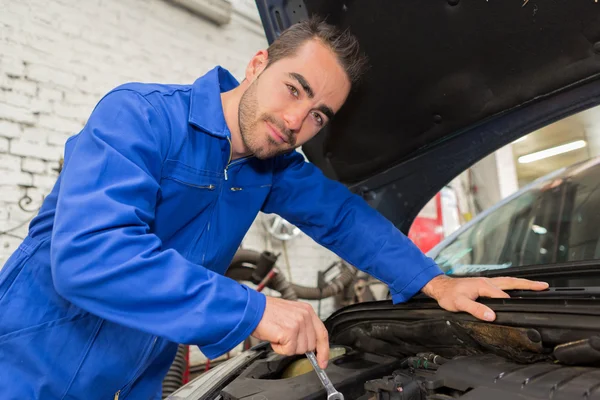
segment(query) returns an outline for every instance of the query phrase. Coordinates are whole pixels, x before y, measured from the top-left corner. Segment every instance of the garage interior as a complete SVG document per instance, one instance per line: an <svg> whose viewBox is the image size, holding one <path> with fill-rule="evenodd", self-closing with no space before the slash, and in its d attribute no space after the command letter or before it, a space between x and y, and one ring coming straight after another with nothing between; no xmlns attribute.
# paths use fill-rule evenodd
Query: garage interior
<svg viewBox="0 0 600 400"><path fill-rule="evenodd" d="M0 269L27 233L27 225L58 177L63 149L67 138L78 131L102 94L114 86L129 81L163 81L188 83L216 64L224 65L240 78L243 74L246 60L267 44L254 1L168 1L164 0L122 2L118 0L80 2L25 0L3 4L0 14ZM427 204L416 219L408 235L425 253L477 215L536 180L556 170L600 156L600 106L576 114L528 134L479 161L454 179ZM277 216L260 214L243 240L237 263L230 271L233 276L253 288L274 296L283 295L309 302L323 320L345 305L388 298L387 288L374 278L358 271L316 243L297 228ZM170 380L177 387L256 343L245 341L230 353L216 360L208 360L195 346L183 347L176 360L180 365ZM276 280L279 290L269 288ZM93 20L94 29L87 29Z"/></svg>

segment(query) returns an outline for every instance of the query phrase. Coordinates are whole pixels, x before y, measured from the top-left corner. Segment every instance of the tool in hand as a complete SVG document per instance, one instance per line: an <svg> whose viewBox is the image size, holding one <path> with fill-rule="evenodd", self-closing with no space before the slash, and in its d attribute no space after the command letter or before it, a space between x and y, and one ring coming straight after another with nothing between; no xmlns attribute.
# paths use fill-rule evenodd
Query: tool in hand
<svg viewBox="0 0 600 400"><path fill-rule="evenodd" d="M344 396L339 392L335 389L324 370L320 367L318 363L315 355L313 351L310 351L305 353L307 357L311 363L321 382L327 391L327 400L344 400Z"/></svg>

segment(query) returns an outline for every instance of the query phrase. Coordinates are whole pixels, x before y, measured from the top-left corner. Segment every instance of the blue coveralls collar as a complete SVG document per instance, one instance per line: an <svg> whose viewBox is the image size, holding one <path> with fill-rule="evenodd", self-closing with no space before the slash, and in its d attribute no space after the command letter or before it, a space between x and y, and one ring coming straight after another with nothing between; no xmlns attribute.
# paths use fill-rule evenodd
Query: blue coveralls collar
<svg viewBox="0 0 600 400"><path fill-rule="evenodd" d="M222 67L217 66L198 79L193 83L192 88L188 121L204 131L210 134L223 138L231 136L230 131L225 121L220 94L235 88L240 84L231 73Z"/></svg>

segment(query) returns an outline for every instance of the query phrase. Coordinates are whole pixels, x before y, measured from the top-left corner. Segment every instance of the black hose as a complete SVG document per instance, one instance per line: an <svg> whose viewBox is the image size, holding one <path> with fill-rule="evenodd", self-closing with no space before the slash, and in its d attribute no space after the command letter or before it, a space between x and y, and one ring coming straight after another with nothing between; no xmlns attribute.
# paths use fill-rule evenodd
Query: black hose
<svg viewBox="0 0 600 400"><path fill-rule="evenodd" d="M267 287L280 293L282 298L285 299L294 301L298 300L297 294L293 287L294 285L290 284L282 273L278 273L267 283Z"/></svg>
<svg viewBox="0 0 600 400"><path fill-rule="evenodd" d="M261 253L252 250L238 249L229 265L229 269L240 267L246 263L254 265L258 263L260 259Z"/></svg>
<svg viewBox="0 0 600 400"><path fill-rule="evenodd" d="M183 384L183 379L187 366L186 358L189 351L189 346L180 344L177 351L175 358L164 379L163 378L162 399L166 399L170 395L180 388Z"/></svg>
<svg viewBox="0 0 600 400"><path fill-rule="evenodd" d="M352 281L355 273L352 268L342 262L342 273L322 289L315 287L308 287L289 283L285 277L280 273L276 274L274 278L265 285L271 289L281 293L283 298L293 300L301 299L310 300L318 300L334 296L343 291ZM272 254L267 252L261 253L255 251L242 249L237 251L226 274L230 278L240 281L249 281L255 284L259 283L262 277L256 275L257 266L265 263L265 258L273 260Z"/></svg>
<svg viewBox="0 0 600 400"><path fill-rule="evenodd" d="M317 287L307 287L295 284L291 284L292 289L294 290L298 298L309 300L318 300L328 298L336 295L344 290L344 288L350 284L354 278L355 273L354 273L353 269L342 263L342 271L339 276L334 279L326 286L322 290Z"/></svg>
<svg viewBox="0 0 600 400"><path fill-rule="evenodd" d="M225 275L237 281L247 281L258 284L258 280L254 279L254 267L250 265L251 263L249 258L240 262L234 267L230 267ZM274 290L280 293L282 298L295 301L299 299L289 282L281 273L278 273L265 285L270 289Z"/></svg>

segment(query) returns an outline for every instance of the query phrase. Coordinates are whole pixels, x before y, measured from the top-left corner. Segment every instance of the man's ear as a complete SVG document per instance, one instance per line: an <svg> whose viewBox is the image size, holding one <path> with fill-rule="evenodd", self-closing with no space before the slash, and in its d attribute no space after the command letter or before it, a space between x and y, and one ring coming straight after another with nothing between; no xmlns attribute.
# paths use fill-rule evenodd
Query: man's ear
<svg viewBox="0 0 600 400"><path fill-rule="evenodd" d="M248 64L246 70L245 78L251 83L262 73L268 64L268 53L266 49L258 51L252 58Z"/></svg>

